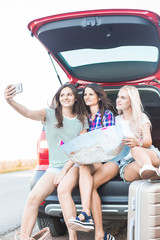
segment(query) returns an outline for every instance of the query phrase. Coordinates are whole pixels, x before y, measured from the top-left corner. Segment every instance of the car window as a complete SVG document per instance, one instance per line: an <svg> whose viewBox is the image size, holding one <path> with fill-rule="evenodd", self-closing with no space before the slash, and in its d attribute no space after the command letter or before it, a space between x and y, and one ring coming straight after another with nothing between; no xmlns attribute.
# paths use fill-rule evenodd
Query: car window
<svg viewBox="0 0 160 240"><path fill-rule="evenodd" d="M149 62L157 62L158 60L158 48L153 46L120 46L122 47L118 47L110 49L82 49L67 51L59 53L59 56L63 57L68 65L71 67L75 67L82 66L90 64L97 64L107 62L114 62L133 61L137 61L144 62L142 61Z"/></svg>
<svg viewBox="0 0 160 240"><path fill-rule="evenodd" d="M38 29L38 37L55 57L58 61L70 75L77 79L94 82L99 82L103 83L110 82L118 82L135 80L144 78L154 74L157 70L159 65L159 57L160 45L158 33L156 26L150 20L137 16L125 16L99 16L70 19L53 22L48 23Z"/></svg>

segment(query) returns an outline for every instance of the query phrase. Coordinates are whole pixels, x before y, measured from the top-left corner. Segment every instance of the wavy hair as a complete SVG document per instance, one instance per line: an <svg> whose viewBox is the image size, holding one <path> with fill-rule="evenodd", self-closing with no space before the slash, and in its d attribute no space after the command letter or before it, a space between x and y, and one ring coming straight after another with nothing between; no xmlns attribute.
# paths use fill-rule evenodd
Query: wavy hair
<svg viewBox="0 0 160 240"><path fill-rule="evenodd" d="M131 103L132 113L132 117L129 124L131 129L134 133L136 137L140 138L142 133L142 123L144 115L147 117L151 127L151 123L148 117L144 112L144 110L138 89L136 87L132 86L130 86L126 85L126 86L121 87L119 91L124 89L125 90L126 90L130 99ZM119 116L120 115L124 113L122 111L118 111Z"/></svg>
<svg viewBox="0 0 160 240"><path fill-rule="evenodd" d="M83 98L84 100L84 96L85 90L87 87L92 89L96 94L97 96L100 100L98 101L98 105L99 111L101 115L101 123L103 127L103 117L106 110L110 110L114 115L116 111L114 107L112 102L111 101L107 96L106 92L104 91L103 87L98 84L94 83L92 83L87 85L86 85L83 91ZM89 106L86 106L87 110L89 114L91 113L90 110Z"/></svg>
<svg viewBox="0 0 160 240"><path fill-rule="evenodd" d="M72 114L77 116L77 119L84 125L85 120L88 116L88 114L83 101L74 85L70 84L71 83L66 83L59 88L57 92L53 98L50 108L54 109L55 110L55 114L57 121L56 127L58 128L63 127L63 119L62 110L62 106L59 100L60 96L62 90L67 87L71 89L75 97L75 102L72 109Z"/></svg>

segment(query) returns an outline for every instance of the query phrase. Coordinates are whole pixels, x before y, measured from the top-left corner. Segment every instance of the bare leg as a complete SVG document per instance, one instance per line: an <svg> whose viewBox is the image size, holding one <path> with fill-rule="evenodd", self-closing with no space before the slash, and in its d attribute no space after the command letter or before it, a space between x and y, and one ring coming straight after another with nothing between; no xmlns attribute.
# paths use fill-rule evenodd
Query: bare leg
<svg viewBox="0 0 160 240"><path fill-rule="evenodd" d="M68 227L73 230L79 231L83 231L87 232L93 230L94 230L94 225L93 220L91 216L91 197L93 184L93 180L92 173L96 171L96 169L100 167L103 164L101 163L96 163L91 165L83 166L84 165L79 166L79 170L80 176L79 183L80 191L82 206L82 212L79 214L78 219L73 214L72 216L69 220L68 218Z"/></svg>
<svg viewBox="0 0 160 240"><path fill-rule="evenodd" d="M102 220L102 216L101 201L99 195L97 191L98 187L105 183L109 181L113 178L117 176L119 172L119 168L118 165L112 162L109 162L104 164L99 168L97 170L93 176L94 182L92 194L92 202L91 207L94 220L95 224L95 239L98 240L103 239L104 235L103 224Z"/></svg>
<svg viewBox="0 0 160 240"><path fill-rule="evenodd" d="M133 159L137 162L140 167L141 167L146 164L148 164L152 165L151 159L150 158L145 148L141 147L135 147L131 148L131 151Z"/></svg>
<svg viewBox="0 0 160 240"><path fill-rule="evenodd" d="M33 229L36 222L38 211L40 205L42 201L56 189L56 187L54 184L54 179L56 175L57 174L50 173L48 172L43 175L36 184L30 193L25 207L22 219L21 232L29 236L31 235ZM21 240L25 239L23 235L21 235Z"/></svg>
<svg viewBox="0 0 160 240"><path fill-rule="evenodd" d="M160 159L158 158L156 153L153 150L141 147L135 147L131 149L131 152L133 157L139 166L140 168L147 164L155 167L156 169L154 170L158 171L158 167L160 163ZM143 174L145 179L160 179L157 175L153 170L145 170L145 174Z"/></svg>
<svg viewBox="0 0 160 240"><path fill-rule="evenodd" d="M159 159L157 155L153 150L149 149L145 149L145 150L148 154L151 160L152 165L154 166L156 171L159 172L160 159ZM160 176L157 175L157 173L154 173L150 179L153 180L160 180Z"/></svg>
<svg viewBox="0 0 160 240"><path fill-rule="evenodd" d="M68 221L72 216L76 217L76 210L74 202L71 195L72 191L78 183L79 172L79 168L75 166L71 168L66 175L62 180L59 185L57 191L58 189L58 195L59 201L61 205L62 210L65 222L68 229L69 236L69 240L77 240L77 232L68 228Z"/></svg>
<svg viewBox="0 0 160 240"><path fill-rule="evenodd" d="M124 173L124 177L125 181L130 182L137 180L140 180L141 178L139 174L140 168L141 168L136 161L134 162L133 162L129 164L125 167Z"/></svg>
<svg viewBox="0 0 160 240"><path fill-rule="evenodd" d="M95 224L95 239L103 239L104 235L103 225L102 216L101 200L99 195L97 191L97 189L93 188L92 195L92 212Z"/></svg>
<svg viewBox="0 0 160 240"><path fill-rule="evenodd" d="M91 198L93 183L93 179L92 175L96 170L98 168L103 165L101 164L103 163L96 163L98 164L94 164L85 166L80 166L80 172L79 183L81 198L82 203L82 207L83 211L87 213L88 216L92 215L91 214ZM83 220L84 216L83 215L78 216Z"/></svg>

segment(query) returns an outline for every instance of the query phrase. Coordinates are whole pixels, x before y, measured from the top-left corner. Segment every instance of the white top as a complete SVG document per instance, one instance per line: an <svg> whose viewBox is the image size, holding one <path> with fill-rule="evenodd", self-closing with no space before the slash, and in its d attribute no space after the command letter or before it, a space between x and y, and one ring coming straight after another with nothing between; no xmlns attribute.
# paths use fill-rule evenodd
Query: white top
<svg viewBox="0 0 160 240"><path fill-rule="evenodd" d="M119 124L121 124L123 132L125 137L135 137L135 135L131 129L129 123L129 121L123 119L123 115L118 115L120 116L116 116L115 121L116 121L116 125ZM149 119L148 118L145 114L143 114L142 125L146 123L150 123Z"/></svg>
<svg viewBox="0 0 160 240"><path fill-rule="evenodd" d="M136 137L132 130L131 129L129 123L129 121L123 119L123 115L119 115L118 117L117 115L115 119L116 125L119 124L122 126L122 130L124 135L124 137ZM150 123L149 119L148 118L145 114L143 114L142 125L146 123ZM131 152L123 159L127 160L131 158L132 158Z"/></svg>

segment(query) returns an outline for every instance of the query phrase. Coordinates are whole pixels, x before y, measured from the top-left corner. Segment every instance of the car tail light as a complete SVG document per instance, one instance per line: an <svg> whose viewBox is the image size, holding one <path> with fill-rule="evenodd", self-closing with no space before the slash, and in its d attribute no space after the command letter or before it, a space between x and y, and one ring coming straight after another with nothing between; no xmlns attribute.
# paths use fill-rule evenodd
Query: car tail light
<svg viewBox="0 0 160 240"><path fill-rule="evenodd" d="M45 201L41 201L43 202L39 205L42 206L45 204Z"/></svg>
<svg viewBox="0 0 160 240"><path fill-rule="evenodd" d="M48 168L49 162L48 144L47 144L45 131L44 127L43 127L40 137L38 141L37 146L38 162L38 167L37 165L38 170L44 170Z"/></svg>
<svg viewBox="0 0 160 240"><path fill-rule="evenodd" d="M39 144L39 148L42 149L47 149L48 147L47 141L45 140L41 140Z"/></svg>

